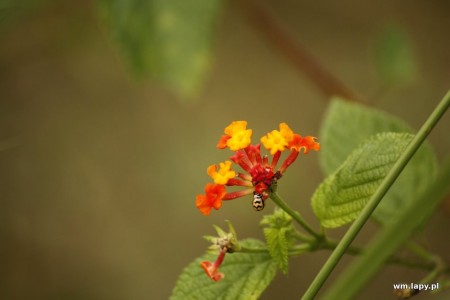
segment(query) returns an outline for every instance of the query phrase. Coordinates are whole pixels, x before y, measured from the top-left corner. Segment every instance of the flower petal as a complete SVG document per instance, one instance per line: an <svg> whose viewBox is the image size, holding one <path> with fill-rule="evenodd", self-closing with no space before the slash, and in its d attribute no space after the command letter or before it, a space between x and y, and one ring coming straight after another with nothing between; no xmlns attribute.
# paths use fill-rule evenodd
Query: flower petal
<svg viewBox="0 0 450 300"><path fill-rule="evenodd" d="M205 195L197 195L196 198L196 206L200 211L201 213L205 215L209 215L211 211L212 207L207 201Z"/></svg>
<svg viewBox="0 0 450 300"><path fill-rule="evenodd" d="M214 263L207 261L203 261L202 263L201 261L201 266L207 275L213 280L217 282L223 278L226 276L222 273L217 271L219 269L214 267Z"/></svg>
<svg viewBox="0 0 450 300"><path fill-rule="evenodd" d="M230 161L226 161L222 163L219 163L219 169L217 172L217 165L212 165L207 168L207 172L209 176L213 179L216 184L220 184L223 185L227 183L229 179L233 179L236 175L236 171L231 170L231 166L232 162Z"/></svg>
<svg viewBox="0 0 450 300"><path fill-rule="evenodd" d="M320 149L320 144L318 143L316 138L311 136L307 136L303 138L299 135L295 133L293 140L289 143L288 148L292 151L297 151L299 152L302 148L304 149L304 153L306 154L311 150L319 151Z"/></svg>
<svg viewBox="0 0 450 300"><path fill-rule="evenodd" d="M231 137L235 134L239 132L244 131L246 130L247 122L245 121L233 121L230 125L225 128L224 133L229 136Z"/></svg>
<svg viewBox="0 0 450 300"><path fill-rule="evenodd" d="M227 251L222 249L219 254L219 255L214 263L207 261L205 261L201 262L201 266L204 270L208 276L216 282L224 278L224 274L220 272L219 273L219 268L223 261L226 253L226 252Z"/></svg>
<svg viewBox="0 0 450 300"><path fill-rule="evenodd" d="M212 208L218 209L222 206L222 201L226 193L225 186L218 184L214 184L208 183L205 188L206 195L196 195L196 206L202 214L206 215L210 214Z"/></svg>
<svg viewBox="0 0 450 300"><path fill-rule="evenodd" d="M246 130L245 130L237 132L229 139L227 141L227 146L228 146L230 150L235 151L246 148L246 147L250 145L251 142L252 130L250 129Z"/></svg>
<svg viewBox="0 0 450 300"><path fill-rule="evenodd" d="M290 128L286 123L280 123L279 126L281 135L284 137L287 142L289 142L294 138L294 134L292 130Z"/></svg>
<svg viewBox="0 0 450 300"><path fill-rule="evenodd" d="M307 137L303 138L304 152L306 154L311 150L319 151L320 149L320 145L317 141L317 138L310 136L305 136Z"/></svg>
<svg viewBox="0 0 450 300"><path fill-rule="evenodd" d="M230 140L231 136L227 135L222 135L216 146L217 148L221 149L225 149L227 146L227 142L229 138Z"/></svg>
<svg viewBox="0 0 450 300"><path fill-rule="evenodd" d="M261 138L261 143L263 144L266 149L270 150L271 155L273 155L278 151L283 151L285 150L288 143L285 138L280 132L281 131L274 130Z"/></svg>
<svg viewBox="0 0 450 300"><path fill-rule="evenodd" d="M246 121L234 121L224 129L224 132L226 134L221 137L217 145L218 149L223 149L227 147L231 149L229 150L235 151L246 148L251 142L252 130L246 129L247 123Z"/></svg>

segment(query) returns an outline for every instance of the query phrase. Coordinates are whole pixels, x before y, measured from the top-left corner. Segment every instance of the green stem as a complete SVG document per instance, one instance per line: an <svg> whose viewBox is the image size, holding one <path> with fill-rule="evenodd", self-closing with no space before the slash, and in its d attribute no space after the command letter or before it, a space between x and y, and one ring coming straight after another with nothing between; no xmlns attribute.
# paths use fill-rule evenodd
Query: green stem
<svg viewBox="0 0 450 300"><path fill-rule="evenodd" d="M400 246L405 245L412 234L421 228L431 216L433 211L437 208L442 199L450 192L450 159L449 159L441 165L440 171L435 181L422 191L420 196L411 203L397 212L390 224L381 228L379 232L365 248L365 252L361 255L361 259L356 260L345 268L345 271L339 274L338 278L321 298L326 299L351 299L355 298L357 293L367 285L385 262L390 259ZM443 261L436 255L431 258L425 258L422 262L428 262L432 267L427 270L431 270L442 265ZM450 267L444 269L442 274L446 274L450 273Z"/></svg>
<svg viewBox="0 0 450 300"><path fill-rule="evenodd" d="M389 264L401 265L407 267L428 270L432 270L436 265L428 259L424 261L420 261L412 260L396 256L391 256L386 262ZM353 255L360 255L364 253L364 248L357 246L351 245L346 249L346 254ZM340 242L333 240L324 241L319 249L325 249L334 250Z"/></svg>
<svg viewBox="0 0 450 300"><path fill-rule="evenodd" d="M434 259L434 255L415 242L411 241L406 244L408 249L422 259L430 261Z"/></svg>
<svg viewBox="0 0 450 300"><path fill-rule="evenodd" d="M328 240L324 241L320 248L321 249L325 249L332 250L336 249L336 248L339 243L338 241L332 240ZM357 255L361 254L364 250L363 248L356 246L349 246L347 250L346 251L347 254L353 255Z"/></svg>
<svg viewBox="0 0 450 300"><path fill-rule="evenodd" d="M308 243L308 244L317 243L317 242L316 238L310 236L302 233L296 230L291 235L297 240L301 242Z"/></svg>
<svg viewBox="0 0 450 300"><path fill-rule="evenodd" d="M323 249L326 250L334 250L337 245L337 241L327 241L319 247L313 243L306 243L298 245L293 246L288 249L289 256L297 256L305 253ZM428 270L432 270L436 268L435 263L424 262L411 260L395 256L394 256L386 261L387 264L400 265L405 267L419 269ZM255 248L242 246L237 252L244 253L269 253L268 248ZM356 256L363 253L364 249L359 247L350 247L346 253L347 254Z"/></svg>
<svg viewBox="0 0 450 300"><path fill-rule="evenodd" d="M266 248L254 248L242 246L241 247L238 251L235 252L246 253L268 253L268 249Z"/></svg>
<svg viewBox="0 0 450 300"><path fill-rule="evenodd" d="M415 136L413 140L407 147L398 160L383 180L380 186L372 196L367 204L358 217L343 237L341 241L332 253L301 299L313 299L316 295L329 276L359 232L371 215L383 197L387 192L409 161L428 135L444 114L450 105L450 90L447 93L435 109Z"/></svg>
<svg viewBox="0 0 450 300"><path fill-rule="evenodd" d="M437 266L426 276L420 281L420 283L427 284L432 283L430 282L436 281L436 278L440 275L443 270L444 269L440 266Z"/></svg>
<svg viewBox="0 0 450 300"><path fill-rule="evenodd" d="M288 249L289 253L289 256L294 256L302 254L306 252L311 252L313 249L312 245L305 243L307 244L302 244L293 246ZM254 248L242 246L237 252L244 253L269 253L269 250L266 248Z"/></svg>
<svg viewBox="0 0 450 300"><path fill-rule="evenodd" d="M299 213L290 208L286 202L278 195L276 191L273 191L270 197L274 203L288 214L301 226L309 233L313 236L318 240L322 240L324 236L317 232L308 225L303 219Z"/></svg>
<svg viewBox="0 0 450 300"><path fill-rule="evenodd" d="M309 244L299 244L301 245L296 245L288 249L289 252L289 256L295 256L303 254L307 252L312 252L314 249L313 245Z"/></svg>

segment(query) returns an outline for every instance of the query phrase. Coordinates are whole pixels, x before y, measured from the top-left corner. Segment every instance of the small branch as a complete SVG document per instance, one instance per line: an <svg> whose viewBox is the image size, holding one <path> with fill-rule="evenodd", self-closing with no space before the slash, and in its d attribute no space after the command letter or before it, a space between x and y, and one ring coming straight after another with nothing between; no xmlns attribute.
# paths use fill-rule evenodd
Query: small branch
<svg viewBox="0 0 450 300"><path fill-rule="evenodd" d="M317 250L334 250L339 242L332 240L327 240L327 242L318 247L314 244L306 243L294 246L289 248L289 256L297 256L309 252L313 252ZM404 267L419 269L431 271L436 269L436 264L432 262L417 261L396 256L393 256L387 260L385 264L405 266ZM268 248L261 248L241 247L241 249L235 252L246 253L269 253ZM346 254L354 256L362 255L364 249L360 247L353 246L348 248ZM439 267L439 273L443 273L445 269Z"/></svg>
<svg viewBox="0 0 450 300"><path fill-rule="evenodd" d="M431 261L434 259L434 255L428 251L418 244L413 241L409 241L406 245L406 246L408 249L419 257L425 260Z"/></svg>
<svg viewBox="0 0 450 300"><path fill-rule="evenodd" d="M386 263L391 264L400 265L408 267L413 268L428 270L432 270L435 266L434 262L429 261L423 262L425 261L419 261L403 258L395 255L387 259ZM347 249L345 254L351 255L355 256L360 255L364 252L364 248L357 246L350 245ZM333 240L326 240L318 249L324 249L333 250L338 246L339 241Z"/></svg>
<svg viewBox="0 0 450 300"><path fill-rule="evenodd" d="M317 243L316 238L312 237L308 235L306 235L296 230L292 233L292 236L296 239L301 242L310 244L315 243Z"/></svg>
<svg viewBox="0 0 450 300"><path fill-rule="evenodd" d="M237 253L268 253L268 249L266 248L254 248L242 246L241 247L238 251L234 252Z"/></svg>
<svg viewBox="0 0 450 300"><path fill-rule="evenodd" d="M296 69L302 73L307 75L312 82L328 97L335 96L340 96L348 100L360 102L364 102L362 98L332 74L324 67L320 64L318 60L301 45L298 41L294 41L290 35L281 27L261 4L256 0L239 0L238 2L241 6L243 11L252 25L264 35L271 44L275 46Z"/></svg>

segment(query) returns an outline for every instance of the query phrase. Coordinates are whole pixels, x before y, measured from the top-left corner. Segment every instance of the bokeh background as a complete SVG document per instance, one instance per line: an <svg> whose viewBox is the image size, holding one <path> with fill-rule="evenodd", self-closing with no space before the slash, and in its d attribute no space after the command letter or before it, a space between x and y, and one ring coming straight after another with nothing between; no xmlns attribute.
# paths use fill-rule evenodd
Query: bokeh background
<svg viewBox="0 0 450 300"><path fill-rule="evenodd" d="M225 227L224 220L231 219L241 238L250 237L263 238L258 224L262 214L253 211L250 198L227 202L220 211L205 217L195 209L195 195L203 192L207 166L227 159L229 152L216 150L215 145L225 126L233 120L247 120L256 138L277 127L284 120L298 133L317 136L328 99L306 76L293 67L246 19L237 5L226 3L221 12L214 37L214 62L200 94L192 99L184 99L155 80L137 80L99 18L94 1L48 1L17 13L0 24L0 299L167 299L181 270L192 260L203 253L208 245L200 236L213 233L212 223ZM450 86L450 43L448 37L450 5L448 1L322 1L266 0L264 4L283 26L334 74L366 98L369 103L404 119L417 129ZM374 51L377 38L386 27L393 25L405 31L412 46L415 71L406 83L387 86L377 72ZM315 226L309 202L314 189L323 178L315 152L300 158L283 179L278 191ZM262 299L295 299L305 290L329 254L322 252L291 259L289 277L279 274ZM450 210L443 204L419 238L420 242L450 261L448 234L450 227ZM394 282L416 282L424 275L420 272L387 266L362 295L361 299L389 299ZM448 114L429 138L440 160L448 154L450 147L450 118ZM358 242L366 242L376 231L376 225L368 224ZM432 297L425 293L416 299L448 299L449 293ZM344 231L336 230L331 234L338 238ZM351 260L346 258L340 268ZM339 276L339 268L332 276Z"/></svg>

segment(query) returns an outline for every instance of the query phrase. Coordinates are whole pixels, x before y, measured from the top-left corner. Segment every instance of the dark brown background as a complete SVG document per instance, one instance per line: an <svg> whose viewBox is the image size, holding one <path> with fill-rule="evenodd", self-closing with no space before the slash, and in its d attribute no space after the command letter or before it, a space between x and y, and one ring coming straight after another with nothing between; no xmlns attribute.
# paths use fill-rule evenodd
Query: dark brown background
<svg viewBox="0 0 450 300"><path fill-rule="evenodd" d="M253 211L250 198L226 203L220 211L204 217L194 208L195 195L202 192L207 179L206 166L227 159L229 152L219 151L214 147L224 127L232 120L245 119L254 131L254 139L277 127L283 120L301 134L316 135L328 100L304 75L297 72L245 19L235 5L225 5L215 38L215 63L201 95L195 102L185 103L156 82L135 82L96 16L95 6L89 1L55 1L55 3L29 13L3 27L0 40L0 299L166 299L183 267L205 250L208 245L200 236L213 233L212 223L225 227L224 219L231 219L241 237L262 237L258 224L262 215ZM417 129L450 86L449 1L264 1L274 15L332 72L368 99L372 104L404 119ZM410 35L418 68L411 85L385 89L375 71L372 47L375 37L384 26L391 23L403 27ZM299 159L289 170L278 190L316 226L309 203L310 196L322 178L316 152ZM291 260L289 277L279 275L262 299L297 299L311 281L329 253L320 252ZM360 299L388 299L394 282L418 282L423 273L389 267L379 275ZM442 209L437 213L419 240L450 261L448 240L449 212ZM441 160L450 150L449 128L450 119L447 115L430 137ZM362 243L375 233L376 227L370 223L358 241ZM425 293L416 299L427 299L429 295ZM338 238L342 230L331 233ZM448 295L429 299L445 299Z"/></svg>

